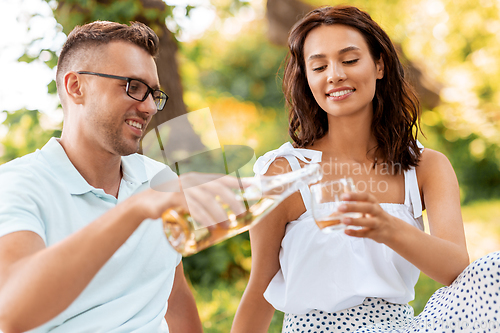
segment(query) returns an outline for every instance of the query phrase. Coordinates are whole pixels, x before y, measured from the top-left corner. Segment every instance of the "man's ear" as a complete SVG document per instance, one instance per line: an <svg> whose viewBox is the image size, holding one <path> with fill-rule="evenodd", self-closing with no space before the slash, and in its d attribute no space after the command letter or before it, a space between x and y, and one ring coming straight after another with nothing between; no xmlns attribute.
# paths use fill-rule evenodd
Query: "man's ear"
<svg viewBox="0 0 500 333"><path fill-rule="evenodd" d="M84 91L82 85L81 76L74 72L67 72L64 77L64 88L67 96L69 100L70 100L75 104L83 104L84 96Z"/></svg>
<svg viewBox="0 0 500 333"><path fill-rule="evenodd" d="M382 56L380 56L380 58L377 62L376 60L377 74L377 79L382 79L384 76L384 62Z"/></svg>

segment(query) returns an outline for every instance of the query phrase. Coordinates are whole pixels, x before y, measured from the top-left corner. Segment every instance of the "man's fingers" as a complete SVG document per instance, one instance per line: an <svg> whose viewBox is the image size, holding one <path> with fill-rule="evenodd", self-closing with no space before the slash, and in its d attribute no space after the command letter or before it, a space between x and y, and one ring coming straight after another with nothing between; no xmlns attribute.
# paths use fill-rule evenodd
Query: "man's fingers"
<svg viewBox="0 0 500 333"><path fill-rule="evenodd" d="M180 181L186 200L190 212L194 219L201 224L206 226L226 221L229 219L228 214L240 215L246 211L246 207L242 201L237 199L242 195L237 196L237 191L240 191L240 184L237 178L232 176L216 174L188 173L180 177Z"/></svg>
<svg viewBox="0 0 500 333"><path fill-rule="evenodd" d="M215 196L223 208L228 208L236 215L244 213L246 209L242 200L238 200L237 194L242 194L236 192L230 188L226 187L217 181L213 181L215 182L208 183L204 186L204 190L208 191L213 196ZM237 191L240 191L239 187ZM238 196L241 198L241 195Z"/></svg>
<svg viewBox="0 0 500 333"><path fill-rule="evenodd" d="M232 176L221 174L210 174L191 172L180 176L180 182L183 189L186 189L199 186L203 186L207 184L215 181L224 186L231 188L237 188L240 186L237 178Z"/></svg>
<svg viewBox="0 0 500 333"><path fill-rule="evenodd" d="M213 213L206 210L204 206L200 204L197 200L187 200L188 202L189 213L195 221L199 224L203 226L209 226L214 225L219 222L221 222L213 218Z"/></svg>

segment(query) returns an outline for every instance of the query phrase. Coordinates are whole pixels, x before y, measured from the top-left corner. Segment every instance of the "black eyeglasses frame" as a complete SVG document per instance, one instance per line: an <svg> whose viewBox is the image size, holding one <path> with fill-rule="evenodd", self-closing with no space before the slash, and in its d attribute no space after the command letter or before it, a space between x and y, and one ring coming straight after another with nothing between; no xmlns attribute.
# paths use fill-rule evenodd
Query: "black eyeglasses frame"
<svg viewBox="0 0 500 333"><path fill-rule="evenodd" d="M169 98L166 93L159 89L154 89L140 79L133 78L114 75L100 73L87 71L79 71L76 73L87 75L93 75L102 77L127 81L126 91L127 95L133 99L141 102L145 101L150 94L152 96L158 111L162 111L164 108ZM147 87L147 91L144 97L141 99L136 98L130 95L129 90L130 82L134 80L140 82ZM165 96L163 104L158 105L153 93L158 92ZM161 104L161 99L160 102Z"/></svg>

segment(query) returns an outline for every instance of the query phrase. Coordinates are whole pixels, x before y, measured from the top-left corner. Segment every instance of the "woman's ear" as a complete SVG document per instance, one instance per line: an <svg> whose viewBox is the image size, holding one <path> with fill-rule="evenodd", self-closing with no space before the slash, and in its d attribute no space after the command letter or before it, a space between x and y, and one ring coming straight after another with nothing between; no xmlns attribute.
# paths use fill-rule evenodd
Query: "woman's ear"
<svg viewBox="0 0 500 333"><path fill-rule="evenodd" d="M65 92L69 100L70 100L75 104L83 104L84 95L81 78L77 73L73 72L67 72L64 77L64 86Z"/></svg>
<svg viewBox="0 0 500 333"><path fill-rule="evenodd" d="M379 60L376 61L377 73L377 79L382 79L384 76L384 63L382 57L382 55Z"/></svg>

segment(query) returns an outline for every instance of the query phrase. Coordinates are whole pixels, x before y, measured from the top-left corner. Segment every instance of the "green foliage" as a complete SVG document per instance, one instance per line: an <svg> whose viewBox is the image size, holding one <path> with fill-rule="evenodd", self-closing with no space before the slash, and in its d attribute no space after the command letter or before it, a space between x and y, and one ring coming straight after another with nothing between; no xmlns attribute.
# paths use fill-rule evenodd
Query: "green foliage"
<svg viewBox="0 0 500 333"><path fill-rule="evenodd" d="M61 132L59 129L49 130L43 129L40 123L42 115L38 110L32 110L22 109L15 112L8 113L3 125L8 127L9 135L5 136L0 143L3 147L4 153L0 157L0 164L35 151L36 149L41 148L52 136L59 137Z"/></svg>
<svg viewBox="0 0 500 333"><path fill-rule="evenodd" d="M500 237L500 224L498 222L500 215L500 199L493 200L478 200L470 204L466 205L462 208L462 214L464 222L471 222L480 223L486 225L490 228Z"/></svg>
<svg viewBox="0 0 500 333"><path fill-rule="evenodd" d="M63 31L67 34L76 26L85 24L97 20L105 20L114 21L122 23L128 23L135 20L136 16L140 14L142 9L140 1L134 0L109 1L87 0L67 0L60 1L57 10L54 11L54 15L57 20L63 27Z"/></svg>
<svg viewBox="0 0 500 333"><path fill-rule="evenodd" d="M26 54L24 54L19 58L18 59L19 62L23 62L30 63L37 59L39 57L32 57Z"/></svg>
<svg viewBox="0 0 500 333"><path fill-rule="evenodd" d="M48 87L48 93L51 94L56 94L57 92L57 87L56 82L57 81L53 80L48 84L47 89Z"/></svg>
<svg viewBox="0 0 500 333"><path fill-rule="evenodd" d="M225 281L221 281L209 286L198 286L193 290L194 294L202 322L205 333L212 333L229 332L232 324L235 313L246 286L247 279L241 279L234 283L229 283ZM268 332L271 333L280 333L284 315L282 312L276 311L272 319Z"/></svg>
<svg viewBox="0 0 500 333"><path fill-rule="evenodd" d="M414 309L415 315L420 314L424 308L427 302L435 291L444 286L443 285L433 280L427 276L425 274L421 273L418 281L415 287L415 299L409 303Z"/></svg>
<svg viewBox="0 0 500 333"><path fill-rule="evenodd" d="M217 110L224 114L224 119L233 119L233 125L240 124L246 125L246 131L240 134L242 142L230 142L234 144L248 144L254 148L258 157L269 150L276 148L289 139L287 132L287 117L284 107L284 99L281 91L280 68L287 49L270 44L265 34L265 24L261 20L245 26L237 38L226 38L219 33L213 31L206 33L202 39L180 45L180 53L181 75L185 89L184 100L190 110L195 110L210 106L213 116L217 118ZM256 111L243 120L236 117L243 117L246 109L250 113L250 104ZM227 103L230 99L243 102L239 105L235 103ZM249 144L246 139L252 139L256 144Z"/></svg>
<svg viewBox="0 0 500 333"><path fill-rule="evenodd" d="M234 282L239 279L248 277L250 266L250 245L248 236L248 232L246 232L200 252L192 256L183 259L183 265L191 281L195 285L201 285L206 286L213 285L221 279L230 282Z"/></svg>
<svg viewBox="0 0 500 333"><path fill-rule="evenodd" d="M453 136L448 128L443 125L442 120L433 126L426 126L425 129L433 141L429 142L430 147L442 152L448 157L456 173L461 189L461 200L464 205L473 201L495 198L500 198L500 147L494 144L486 144L478 134L471 134L466 137L461 137Z"/></svg>
<svg viewBox="0 0 500 333"><path fill-rule="evenodd" d="M256 22L249 26L234 40L228 40L216 33L206 34L202 39L189 43L182 43L181 52L185 59L183 65L189 67L186 71L191 70L195 76L185 71L183 76L185 85L190 91L194 91L208 95L215 95L223 93L228 93L243 100L253 102L265 107L270 107L282 110L284 101L281 89L281 83L277 78L277 73L286 54L286 49L272 45L266 39L263 22Z"/></svg>

